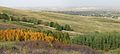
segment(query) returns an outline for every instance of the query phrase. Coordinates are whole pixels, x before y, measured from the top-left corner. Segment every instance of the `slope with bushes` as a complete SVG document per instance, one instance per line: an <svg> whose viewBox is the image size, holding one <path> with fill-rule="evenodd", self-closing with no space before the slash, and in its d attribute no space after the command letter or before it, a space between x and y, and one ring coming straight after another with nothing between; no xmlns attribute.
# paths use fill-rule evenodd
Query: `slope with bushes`
<svg viewBox="0 0 120 54"><path fill-rule="evenodd" d="M109 19L98 17L91 17L83 16L73 15L63 14L50 12L44 11L39 11L37 12L25 10L19 10L13 9L2 7L1 6L0 12L2 13L6 13L10 15L11 17L11 15L15 16L16 19L17 17L21 19L22 18L26 17L27 18L35 18L39 20L50 22L56 22L61 25L63 25L67 24L71 26L71 28L75 31L73 32L80 33L95 32L97 31L100 32L107 32L116 31L120 31L119 29L120 27L119 21L120 23L120 21L115 19Z"/></svg>
<svg viewBox="0 0 120 54"><path fill-rule="evenodd" d="M0 7L0 23L3 24L7 24L11 25L11 24L23 27L27 27L27 29L25 28L21 28L24 30L15 29L19 27L11 28L5 28L4 30L0 30L1 31L0 36L1 41L22 41L26 43L26 42L30 40L31 41L35 41L33 40L39 41L41 40L49 42L53 42L57 40L58 41L63 44L76 44L88 46L94 48L92 49L100 50L104 50L109 51L111 49L115 49L119 48L119 39L120 25L120 21L115 19L110 19L98 17L82 16L76 15L72 15L57 13L49 12L45 11L41 11L35 12L37 11L20 10L3 7ZM49 43L46 43L49 44L49 47L53 46ZM79 51L84 51L84 49L83 49ZM71 49L71 47L67 47L70 49ZM43 25L44 26L39 26L39 25ZM37 44L35 46L39 44L37 42ZM62 45L63 47L66 45ZM85 52L88 53L88 52L89 51ZM45 28L48 27L47 29ZM57 46L60 47L62 46ZM62 48L65 49L67 48ZM75 48L74 50L76 50ZM55 29L52 29L53 28ZM72 32L74 33L71 33ZM74 40L71 40L72 39Z"/></svg>

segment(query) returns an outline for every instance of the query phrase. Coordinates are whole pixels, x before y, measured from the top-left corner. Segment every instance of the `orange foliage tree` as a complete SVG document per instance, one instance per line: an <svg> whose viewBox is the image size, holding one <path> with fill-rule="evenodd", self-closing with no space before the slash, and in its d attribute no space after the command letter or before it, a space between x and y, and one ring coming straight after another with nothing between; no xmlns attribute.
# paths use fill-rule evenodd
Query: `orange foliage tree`
<svg viewBox="0 0 120 54"><path fill-rule="evenodd" d="M30 30L26 30L28 31L20 29L19 29L16 29L12 30L0 30L0 41L33 41L40 40L44 41L49 42L57 41L57 39L56 39L52 36L47 36L46 34L39 32L34 32Z"/></svg>

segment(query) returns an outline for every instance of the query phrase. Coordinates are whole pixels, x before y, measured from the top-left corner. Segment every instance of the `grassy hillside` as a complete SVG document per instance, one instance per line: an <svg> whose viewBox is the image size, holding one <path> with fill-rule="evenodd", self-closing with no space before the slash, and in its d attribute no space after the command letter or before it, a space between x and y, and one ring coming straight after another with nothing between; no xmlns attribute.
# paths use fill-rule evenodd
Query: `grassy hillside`
<svg viewBox="0 0 120 54"><path fill-rule="evenodd" d="M108 31L106 32L111 31L120 31L119 29L120 27L119 22L120 24L120 21L118 20L113 19L109 19L94 17L89 17L81 16L69 15L56 13L44 12L40 13L45 16L46 16L45 20L47 18L49 20L55 21L61 24L67 24L71 25L75 32L88 32L101 31L99 32Z"/></svg>
<svg viewBox="0 0 120 54"><path fill-rule="evenodd" d="M119 27L120 29L120 23L119 25L120 21L119 20L113 19L109 19L97 17L88 17L84 16L72 15L62 14L58 13L46 12L44 11L36 12L24 10L19 10L13 9L2 7L0 7L0 12L6 12L10 14L16 15L20 17L22 16L26 16L33 17L38 19L42 19L44 21L53 21L58 23L62 25L67 24L71 25L71 26L76 33L92 32L97 32L95 31L102 32L107 32L116 31L120 31Z"/></svg>
<svg viewBox="0 0 120 54"><path fill-rule="evenodd" d="M78 40L83 41L83 44L86 45L88 43L87 47L88 45L89 47L89 41L87 40L91 40L90 44L91 43L95 43L91 41L93 41L93 40L97 43L98 43L97 40L99 40L94 38L93 39L93 35L95 37L97 36L99 38L99 36L101 36L100 40L107 40L108 43L109 41L109 39L112 40L114 40L117 42L111 41L110 42L110 43L117 43L119 42L119 38L117 41L116 38L118 38L120 33L116 33L118 32L120 32L120 20L115 19L111 19L99 17L93 17L74 15L70 15L66 14L56 13L45 11L35 11L25 10L11 9L13 8L0 7L0 13L3 14L1 13L6 13L6 15L14 16L16 16L12 18L17 18L18 21L15 20L3 19L4 18L3 16L0 20L0 29L9 29L22 28L26 29L26 31L30 29L31 32L31 29L33 33L34 31L38 32L42 32L49 36L49 35L54 37L61 42L66 43L75 44L70 42L73 41L70 39L77 40L75 42L77 42L81 44L79 45L82 45ZM70 27L74 30L58 30L57 31L56 26L61 28L61 26L63 26L62 29L63 29L65 24L72 26ZM76 36L80 36L75 34L84 34L82 39L77 38L79 39L74 38L76 39L70 38L72 37ZM41 20L43 21L42 24L36 24L36 20L38 22L37 20ZM66 52L69 47L67 49L63 48L62 51L63 53L64 51L63 52L64 49L66 53L71 53L71 51L69 52ZM115 37L115 39L113 37L113 39L107 38L108 36ZM103 41L99 41L101 42L98 44L105 43L105 44L107 43ZM57 46L60 47L64 47L66 45L62 45L64 46ZM57 50L55 48L55 51L59 50L60 50L62 49L57 49ZM105 36L106 36L106 38L105 39L102 38ZM85 50L83 49L79 51L83 51L82 50L84 51ZM67 33L62 33L64 32L69 32ZM16 35L14 35L12 36L16 37ZM84 39L84 36L85 34L86 36ZM35 46L36 46L39 44L37 43ZM90 46L95 46L94 44ZM29 34L25 35L28 36L29 36ZM6 36L5 38L7 37L6 32ZM69 38L69 33L70 35L71 37L70 36ZM54 26L53 23L55 24L55 25ZM83 36L79 37L81 38ZM7 39L5 40L4 38L5 42ZM25 43L27 42L25 41L24 41ZM115 44L113 46L114 48ZM104 51L106 49L105 47ZM33 20L32 22L30 21ZM1 35L2 37L2 32ZM117 36L114 35L116 34ZM35 42L30 42L33 43ZM12 34L12 32L10 33ZM115 33L113 33L114 31ZM34 34L36 34L35 32ZM104 32L105 34L104 36ZM87 36L86 34L88 34ZM23 34L22 36L24 36ZM119 45L118 43L117 45ZM53 47L55 47L54 45ZM47 51L49 51L48 49ZM27 18L24 18L25 17ZM18 20L19 19L21 20ZM26 21L27 20L29 21ZM89 39L86 39L87 38ZM46 48L45 49L46 51Z"/></svg>

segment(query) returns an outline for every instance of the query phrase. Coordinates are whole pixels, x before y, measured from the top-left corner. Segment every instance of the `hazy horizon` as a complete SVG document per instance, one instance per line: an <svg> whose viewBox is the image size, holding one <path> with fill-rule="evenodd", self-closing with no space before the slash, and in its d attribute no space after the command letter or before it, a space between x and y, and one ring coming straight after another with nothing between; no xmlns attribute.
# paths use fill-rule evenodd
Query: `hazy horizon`
<svg viewBox="0 0 120 54"><path fill-rule="evenodd" d="M72 1L68 0L56 0L52 1L48 0L0 0L0 6L11 7L75 7L88 6L102 7L118 7L119 9L120 5L120 0L70 0Z"/></svg>

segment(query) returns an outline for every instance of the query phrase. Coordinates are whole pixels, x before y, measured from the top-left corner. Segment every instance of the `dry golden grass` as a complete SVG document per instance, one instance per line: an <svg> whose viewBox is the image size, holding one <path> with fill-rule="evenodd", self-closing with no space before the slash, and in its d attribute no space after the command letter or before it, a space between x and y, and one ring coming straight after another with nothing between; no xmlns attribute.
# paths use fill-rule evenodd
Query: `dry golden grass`
<svg viewBox="0 0 120 54"><path fill-rule="evenodd" d="M79 33L94 32L98 31L99 32L107 32L116 31L120 32L120 21L115 19L108 19L100 17L92 17L88 16L90 17L86 16L72 15L57 13L42 11L35 12L28 10L19 10L13 9L2 7L0 8L0 12L7 12L11 14L16 15L20 17L23 16L27 16L32 17L45 21L53 21L63 25L66 24L72 25L70 26L73 28L74 32Z"/></svg>

